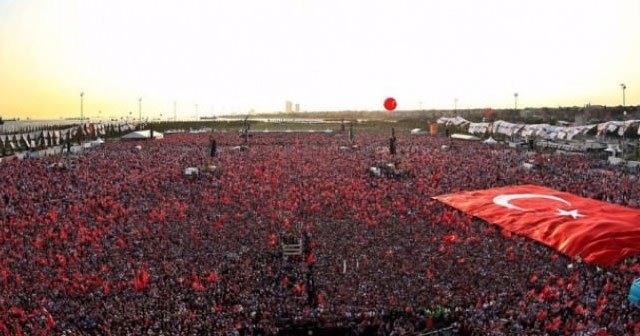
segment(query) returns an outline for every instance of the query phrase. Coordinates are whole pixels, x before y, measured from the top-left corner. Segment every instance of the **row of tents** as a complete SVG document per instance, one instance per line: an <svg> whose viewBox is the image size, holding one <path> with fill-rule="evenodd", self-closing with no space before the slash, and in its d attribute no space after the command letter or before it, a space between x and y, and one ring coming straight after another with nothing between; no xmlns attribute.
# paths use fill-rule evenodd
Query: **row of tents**
<svg viewBox="0 0 640 336"><path fill-rule="evenodd" d="M546 124L532 124L512 123L501 120L490 123L486 122L478 123L471 122L461 117L442 117L437 120L437 124L449 127L454 126L464 130L466 128L467 133L479 135L494 134L499 134L507 136L513 136L518 135L524 137L534 137L549 140L571 140L575 137L585 135L591 131L596 130L597 135L616 134L621 136L631 128L640 126L640 121L640 120L616 121L610 121L598 124L594 124L582 126L558 126ZM638 133L640 136L640 127L638 127Z"/></svg>

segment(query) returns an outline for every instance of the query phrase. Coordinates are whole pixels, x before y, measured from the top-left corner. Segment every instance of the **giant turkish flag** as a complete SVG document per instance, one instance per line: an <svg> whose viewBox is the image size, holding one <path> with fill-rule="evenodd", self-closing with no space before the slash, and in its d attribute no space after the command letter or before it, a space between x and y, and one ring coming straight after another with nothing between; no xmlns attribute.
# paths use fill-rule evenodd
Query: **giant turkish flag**
<svg viewBox="0 0 640 336"><path fill-rule="evenodd" d="M604 266L610 266L629 256L640 253L640 210L620 206L577 196L572 194L534 185L514 186L475 191L462 192L437 196L433 198L467 213L498 225L509 231L534 239L572 257L580 256L584 261Z"/></svg>

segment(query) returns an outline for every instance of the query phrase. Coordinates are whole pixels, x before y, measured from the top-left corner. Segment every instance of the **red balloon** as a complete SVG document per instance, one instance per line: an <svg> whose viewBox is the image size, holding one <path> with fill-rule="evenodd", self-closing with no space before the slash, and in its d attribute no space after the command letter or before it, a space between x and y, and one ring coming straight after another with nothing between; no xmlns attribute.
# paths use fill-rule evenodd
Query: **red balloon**
<svg viewBox="0 0 640 336"><path fill-rule="evenodd" d="M386 110L391 111L395 110L395 109L397 106L397 102L394 98L390 97L384 101L384 106Z"/></svg>

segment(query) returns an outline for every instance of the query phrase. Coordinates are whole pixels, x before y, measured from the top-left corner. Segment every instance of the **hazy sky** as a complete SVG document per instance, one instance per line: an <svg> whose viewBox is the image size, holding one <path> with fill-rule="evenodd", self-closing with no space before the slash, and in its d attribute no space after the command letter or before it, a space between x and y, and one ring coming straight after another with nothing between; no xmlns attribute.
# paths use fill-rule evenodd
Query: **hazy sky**
<svg viewBox="0 0 640 336"><path fill-rule="evenodd" d="M519 92L519 107L597 104L618 105L622 103L621 83L627 83L627 106L640 103L640 0L441 0L243 0L209 1L179 0L0 0L0 117L59 118L79 115L79 93L85 91L85 116L119 116L138 113L138 97L143 97L142 107L144 116L173 116L173 101L177 101L180 116L194 116L196 103L200 114L283 110L286 99L301 104L302 110L380 109L387 95L398 99L398 109L451 108L458 97L458 108L479 107L513 107L513 92Z"/></svg>

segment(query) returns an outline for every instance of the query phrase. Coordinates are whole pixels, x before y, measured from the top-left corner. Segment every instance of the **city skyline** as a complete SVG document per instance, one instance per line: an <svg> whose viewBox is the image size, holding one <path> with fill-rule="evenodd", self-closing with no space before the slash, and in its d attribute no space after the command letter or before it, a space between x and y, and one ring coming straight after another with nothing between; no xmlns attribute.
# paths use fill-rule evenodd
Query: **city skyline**
<svg viewBox="0 0 640 336"><path fill-rule="evenodd" d="M423 2L419 1L354 1L346 3L335 1L283 0L266 3L246 0L233 2L203 1L96 1L0 0L0 116L38 119L79 116L82 108L85 117L124 117L138 114L141 96L144 118L173 117L176 101L178 118L236 113L283 111L284 101L300 102L307 111L382 110L384 98L391 96L398 100L398 110L488 108L514 108L514 93L518 93L517 108L598 105L619 106L623 103L622 83L626 88L626 105L640 105L640 28L635 24L640 18L640 2L629 0L607 2L570 0L559 3L551 1L521 2L491 0L480 3L468 0Z"/></svg>

